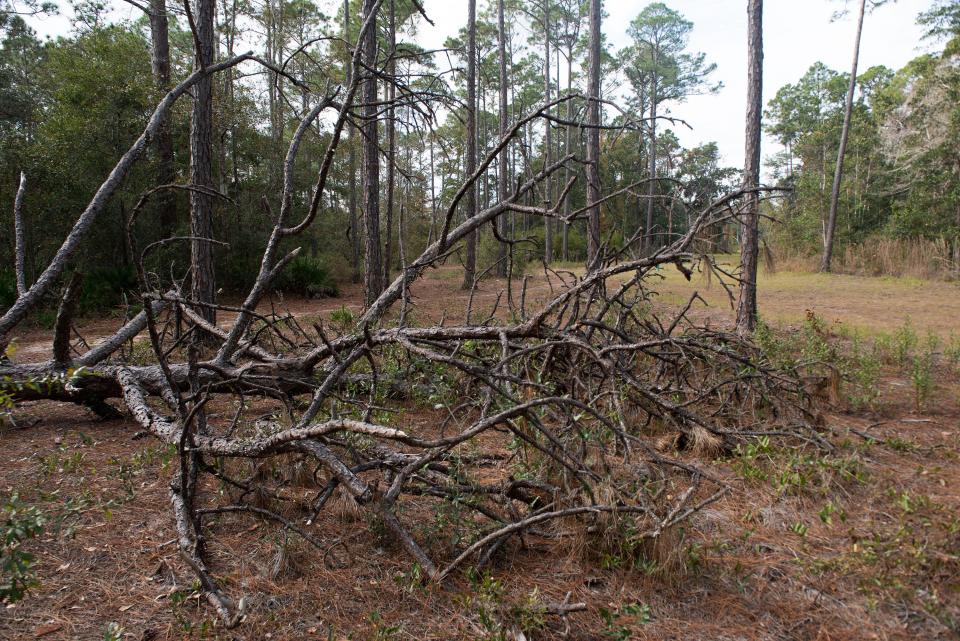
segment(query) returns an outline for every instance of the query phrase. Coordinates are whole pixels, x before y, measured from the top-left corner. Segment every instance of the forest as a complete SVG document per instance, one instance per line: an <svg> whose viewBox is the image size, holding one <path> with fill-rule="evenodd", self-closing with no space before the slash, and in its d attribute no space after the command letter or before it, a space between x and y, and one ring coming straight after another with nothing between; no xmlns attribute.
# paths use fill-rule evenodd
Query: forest
<svg viewBox="0 0 960 641"><path fill-rule="evenodd" d="M960 2L953 0L820 0L843 30L845 67L818 62L818 44L797 44L812 65L785 85L767 57L772 2L723 0L742 31L743 68L727 69L694 36L718 26L693 23L691 2L627 2L631 19L603 0L0 0L0 444L0 638L91 639L777 639L951 639L960 633L960 296ZM720 141L691 143L690 103L717 104L731 78L746 79L733 129L743 132L742 158ZM876 64L860 45L887 11L909 7L921 37L899 69ZM423 34L454 24L437 48Z"/></svg>

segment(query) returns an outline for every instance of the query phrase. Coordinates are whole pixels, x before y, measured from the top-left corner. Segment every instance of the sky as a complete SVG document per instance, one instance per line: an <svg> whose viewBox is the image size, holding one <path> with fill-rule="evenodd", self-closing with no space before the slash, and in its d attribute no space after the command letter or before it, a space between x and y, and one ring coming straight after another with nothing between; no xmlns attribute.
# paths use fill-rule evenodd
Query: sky
<svg viewBox="0 0 960 641"><path fill-rule="evenodd" d="M746 87L746 0L666 0L669 6L678 11L694 24L689 45L691 51L706 52L708 61L718 65L713 80L724 84L718 95L693 96L684 103L669 105L670 115L685 120L692 129L679 126L675 131L685 147L715 140L726 164L743 166ZM833 69L848 71L852 60L856 3L842 0L766 0L764 10L764 104L784 85L796 82L813 63L820 61ZM930 5L930 0L900 0L882 7L867 16L861 45L860 70L881 64L896 69L931 47L929 42L921 41L921 29L915 24L916 15ZM455 33L466 24L466 0L423 0L423 5L436 26L423 24L416 39L426 48L440 48L447 36ZM630 42L626 32L629 22L648 4L648 0L604 0L605 18L603 30L612 48L617 50ZM69 20L62 16L31 20L31 24L43 36L65 33L69 28ZM117 0L117 17L136 17L136 10ZM763 157L771 156L781 150L774 141L764 138ZM832 15L850 4L851 15L832 22ZM480 10L493 0L478 0Z"/></svg>
<svg viewBox="0 0 960 641"><path fill-rule="evenodd" d="M733 166L743 167L744 148L747 54L747 17L745 0L666 0L666 4L695 24L690 39L690 50L706 53L708 61L718 64L713 80L723 82L724 87L715 95L691 97L685 103L670 105L670 114L686 121L693 129L677 128L676 133L685 147L715 140L726 163ZM814 62L821 61L831 68L848 72L852 61L856 3L850 2L851 15L831 23L832 14L848 5L842 0L767 0L764 4L764 103L774 96L780 87L797 81ZM861 46L860 70L881 64L896 69L929 48L930 43L921 41L921 30L915 23L916 16L930 5L929 0L901 0L878 9L866 17ZM423 5L437 26L423 25L419 39L426 45L440 46L447 34L454 33L465 24L466 0L425 0ZM604 10L609 14L602 28L612 48L618 49L628 44L627 25L648 5L648 0L604 0ZM780 151L779 145L765 137L763 151L765 157Z"/></svg>

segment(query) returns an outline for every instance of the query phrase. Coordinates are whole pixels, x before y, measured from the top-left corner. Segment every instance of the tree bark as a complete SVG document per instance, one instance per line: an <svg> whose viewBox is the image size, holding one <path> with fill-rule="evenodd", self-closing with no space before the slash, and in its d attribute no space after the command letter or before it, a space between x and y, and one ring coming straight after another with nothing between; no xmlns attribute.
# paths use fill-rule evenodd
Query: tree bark
<svg viewBox="0 0 960 641"><path fill-rule="evenodd" d="M26 283L25 256L26 256L25 229L23 218L23 205L27 183L26 174L21 171L18 188L14 200L14 229L15 273L17 296L22 298L28 290Z"/></svg>
<svg viewBox="0 0 960 641"><path fill-rule="evenodd" d="M644 253L648 255L652 252L653 242L653 225L655 205L657 169L656 164L657 157L656 148L657 114L658 99L657 94L658 87L656 70L657 66L655 53L654 73L651 74L650 111L651 118L649 132L649 141L648 164L649 179L647 195L646 227L644 231Z"/></svg>
<svg viewBox="0 0 960 641"><path fill-rule="evenodd" d="M389 79L387 83L387 98L389 102L387 117L388 152L386 210L386 235L382 282L386 283L390 281L393 257L393 245L392 238L393 232L394 202L396 167L396 111L393 104L396 97L396 86L392 80L396 73L396 63L394 59L396 52L396 13L395 0L390 0L389 5L388 28L388 55L390 59L388 63L387 72Z"/></svg>
<svg viewBox="0 0 960 641"><path fill-rule="evenodd" d="M834 237L837 219L839 195L842 178L844 158L848 141L857 76L860 46L866 7L866 0L860 0L859 11L851 73L845 104L844 118L832 190L829 216L825 233L824 251L820 268L820 272L829 272L831 268L832 257L834 246Z"/></svg>
<svg viewBox="0 0 960 641"><path fill-rule="evenodd" d="M763 0L748 0L748 93L747 97L744 189L749 190L758 188L761 157L761 136L763 59L762 22ZM737 330L742 335L749 335L755 327L757 316L757 277L758 259L759 193L747 193L747 212L743 222L741 252L741 274L740 291L737 314Z"/></svg>
<svg viewBox="0 0 960 641"><path fill-rule="evenodd" d="M562 261L569 261L569 234L570 222L565 222L562 227ZM573 52L573 47L571 43L567 50L567 68L568 72L567 95L572 94ZM567 124L565 131L565 135L564 152L568 154L572 151L572 135L573 125ZM573 100L567 100L566 118L568 123L572 123L574 118L573 111ZM569 197L565 199L563 211L565 219L570 216L572 209L572 199ZM570 166L565 167L564 181L565 185L569 183L571 176Z"/></svg>
<svg viewBox="0 0 960 641"><path fill-rule="evenodd" d="M499 96L499 129L498 133L501 140L507 135L508 127L508 81L506 51L505 0L498 0L497 8L498 30ZM498 197L500 202L506 201L509 197L509 176L508 155L505 151L499 158L498 191ZM507 255L507 244L501 243L499 247L497 274L502 277L506 277L508 272ZM498 219L499 233L502 238L507 238L508 232L508 215L503 215Z"/></svg>
<svg viewBox="0 0 960 641"><path fill-rule="evenodd" d="M366 236L365 245L366 258L364 279L366 304L369 305L376 301L383 289L380 232L380 215L379 154L377 90L378 83L374 74L368 71L369 77L364 80L363 97L364 129L364 216ZM376 69L377 34L376 29L376 15L372 19L372 27L364 34L362 54L365 66L369 69ZM364 0L363 9L364 22L370 17L376 8L376 0Z"/></svg>
<svg viewBox="0 0 960 641"><path fill-rule="evenodd" d="M360 244L360 227L357 212L356 165L356 145L354 127L349 121L346 126L347 130L348 174L348 190L347 199L351 265L353 282L359 282L361 273L360 260L361 255ZM343 9L344 18L343 31L343 38L347 49L344 60L347 87L352 84L352 57L348 47L351 41L349 25L350 21L350 0L344 0Z"/></svg>
<svg viewBox="0 0 960 641"><path fill-rule="evenodd" d="M588 237L587 268L592 271L599 267L600 239L600 208L601 190L599 166L600 148L600 95L601 35L602 5L601 0L590 0L590 27L588 63L588 96L587 125L587 200L591 207L588 216Z"/></svg>
<svg viewBox="0 0 960 641"><path fill-rule="evenodd" d="M476 148L477 138L477 119L476 112L477 106L476 83L476 0L468 0L467 45L466 50L467 68L466 150L465 165L465 178L472 176L476 172L477 152ZM478 235L475 230L467 236L465 254L463 289L472 288L476 277L476 248ZM472 183L464 199L466 218L475 217L477 206L477 192L476 183Z"/></svg>
<svg viewBox="0 0 960 641"><path fill-rule="evenodd" d="M551 54L550 39L551 35L550 24L550 0L542 0L543 4L544 48L545 53L544 60L544 81L545 103L549 103L552 97L551 84ZM544 262L549 265L552 261L553 247L553 226L550 217L544 217ZM545 119L544 167L550 166L552 157L552 127L549 119ZM552 177L548 177L544 182L546 207L552 205Z"/></svg>
<svg viewBox="0 0 960 641"><path fill-rule="evenodd" d="M166 0L150 0L148 16L151 34L151 66L154 82L159 92L163 94L169 91L171 78L168 22ZM165 123L158 132L155 140L158 158L157 177L158 184L172 184L176 182L176 172L174 162L173 138L169 126ZM173 235L177 224L175 193L167 189L157 194L158 217L161 238L167 238Z"/></svg>
<svg viewBox="0 0 960 641"><path fill-rule="evenodd" d="M191 189L190 196L191 236L195 237L191 242L191 296L197 303L215 303L215 279L213 257L213 243L209 242L213 237L213 196ZM213 86L212 77L208 75L199 80L195 86L190 132L190 176L192 185L214 190L213 169ZM197 0L195 17L197 42L196 63L197 69L205 69L213 63L215 0ZM197 306L197 313L210 323L215 323L215 309L209 305Z"/></svg>

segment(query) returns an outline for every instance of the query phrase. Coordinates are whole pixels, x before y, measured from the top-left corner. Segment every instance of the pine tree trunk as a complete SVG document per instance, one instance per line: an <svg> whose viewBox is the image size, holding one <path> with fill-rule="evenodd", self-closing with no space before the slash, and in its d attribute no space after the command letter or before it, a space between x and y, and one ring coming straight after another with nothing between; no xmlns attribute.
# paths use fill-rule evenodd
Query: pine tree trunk
<svg viewBox="0 0 960 641"><path fill-rule="evenodd" d="M599 267L600 239L600 208L601 190L599 166L600 150L600 105L601 27L602 13L601 0L590 0L590 28L588 62L588 96L589 100L587 116L587 203L592 205L588 215L588 247L587 266L590 271Z"/></svg>
<svg viewBox="0 0 960 641"><path fill-rule="evenodd" d="M210 323L215 323L215 310L208 305L215 302L215 280L213 258L213 244L207 240L213 238L213 196L191 190L190 197L191 247L191 295L196 302L209 304L197 306L197 313ZM190 177L192 185L213 189L213 111L212 78L208 76L197 82L195 87L190 130ZM214 44L214 0L197 0L195 14L197 37L199 49L196 53L196 67L204 68L212 64Z"/></svg>
<svg viewBox="0 0 960 641"><path fill-rule="evenodd" d="M161 95L169 91L171 78L168 22L166 0L151 0L148 14L151 33L151 65L154 82ZM176 180L173 140L169 126L166 122L157 133L156 146L158 158L157 177L158 184L173 184ZM160 234L161 238L168 238L174 234L177 221L175 197L173 191L165 190L157 194Z"/></svg>
<svg viewBox="0 0 960 641"><path fill-rule="evenodd" d="M499 136L501 140L508 134L508 82L506 52L505 10L504 4L506 0L498 0L498 52L499 74ZM498 197L501 202L508 200L510 191L509 176L508 155L506 150L500 154L499 160L498 191ZM499 245L497 274L506 278L508 269L507 258L507 246L504 242ZM508 218L506 214L499 216L498 222L500 235L503 239L508 237Z"/></svg>
<svg viewBox="0 0 960 641"><path fill-rule="evenodd" d="M467 45L467 96L465 165L464 169L465 179L472 177L476 170L477 117L476 112L477 105L476 84L476 0L468 0ZM477 235L475 231L467 236L464 266L464 278L462 286L466 289L473 287L476 275L476 255ZM477 190L475 182L467 192L464 200L465 218L471 218L476 214L477 200Z"/></svg>
<svg viewBox="0 0 960 641"><path fill-rule="evenodd" d="M360 226L357 211L356 149L355 132L354 126L348 122L346 126L347 130L348 174L348 187L347 200L351 266L353 282L361 282L361 239ZM343 31L343 39L348 46L351 41L350 30L350 5L349 0L344 0L343 9L344 20ZM348 47L345 56L345 78L347 86L352 85L352 58Z"/></svg>
<svg viewBox="0 0 960 641"><path fill-rule="evenodd" d="M657 188L656 181L657 175L656 158L657 105L658 107L657 94L658 87L656 72L651 74L650 111L651 117L649 131L649 140L648 163L649 180L647 194L646 226L644 232L644 254L649 255L653 249L653 227L655 203ZM656 68L656 61L654 67Z"/></svg>
<svg viewBox="0 0 960 641"><path fill-rule="evenodd" d="M383 289L380 232L380 219L379 148L378 125L377 119L378 81L372 73L363 80L363 101L364 193L365 251L366 255L364 279L366 304L369 305L376 301ZM374 15L372 25L364 35L362 56L366 67L370 69L376 69L377 32L375 27L377 19ZM372 15L377 3L376 0L364 0L363 11L364 22Z"/></svg>
<svg viewBox="0 0 960 641"><path fill-rule="evenodd" d="M748 0L748 94L747 98L744 189L756 189L759 185L761 154L762 79L763 71L762 15L763 0ZM759 247L758 243L759 209L759 193L748 194L748 208L743 222L741 252L741 278L737 317L737 329L742 336L752 332L755 327L757 316L757 278Z"/></svg>
<svg viewBox="0 0 960 641"><path fill-rule="evenodd" d="M396 72L396 63L394 59L396 51L396 21L395 0L389 0L388 32L389 48L388 54L391 60L388 64L387 74L390 79L387 83L387 98L389 102L387 117L388 154L386 209L386 234L382 281L385 287L390 281L391 272L393 265L393 231L396 153L396 111L393 105L396 97L396 86L392 79Z"/></svg>
<svg viewBox="0 0 960 641"><path fill-rule="evenodd" d="M830 210L825 233L824 251L820 268L820 272L829 272L831 268L832 257L834 246L834 237L837 221L839 196L842 179L843 165L849 134L856 83L861 39L866 6L866 0L860 0L857 30L855 38L854 52L849 86L846 98L843 124L831 196Z"/></svg>
<svg viewBox="0 0 960 641"><path fill-rule="evenodd" d="M430 215L430 229L427 244L434 242L436 235L437 213L436 186L435 184L436 174L433 133L427 135L429 139L430 179L430 196L431 200Z"/></svg>
<svg viewBox="0 0 960 641"><path fill-rule="evenodd" d="M570 260L569 255L569 234L570 222L565 222L562 226L562 260L566 262ZM568 74L567 93L568 97L572 93L573 53L573 47L569 46L567 52L567 62ZM572 149L572 125L567 124L565 133L564 154L570 154ZM573 100L567 100L566 118L568 123L573 122ZM565 200L563 209L565 218L569 217L572 211L572 199L569 197ZM570 183L571 173L569 166L565 167L564 184Z"/></svg>
<svg viewBox="0 0 960 641"><path fill-rule="evenodd" d="M544 79L545 103L549 103L552 98L551 83L550 10L550 0L543 0L543 6L544 48L545 52L544 61ZM544 216L544 262L549 265L552 261L553 247L553 226L550 218ZM545 118L544 167L548 167L552 161L552 126L550 121ZM551 177L547 177L544 182L545 194L545 207L551 207L553 194Z"/></svg>

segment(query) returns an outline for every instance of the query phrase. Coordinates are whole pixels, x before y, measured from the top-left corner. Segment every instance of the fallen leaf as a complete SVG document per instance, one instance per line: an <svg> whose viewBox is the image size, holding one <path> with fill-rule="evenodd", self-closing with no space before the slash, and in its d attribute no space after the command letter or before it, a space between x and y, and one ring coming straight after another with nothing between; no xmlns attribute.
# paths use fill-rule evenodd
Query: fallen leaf
<svg viewBox="0 0 960 641"><path fill-rule="evenodd" d="M39 626L34 630L35 637L39 638L52 633L60 630L63 626L59 623L50 623Z"/></svg>
<svg viewBox="0 0 960 641"><path fill-rule="evenodd" d="M118 607L119 612L125 612L132 608L133 607L132 603L131 605L126 605L119 608Z"/></svg>

